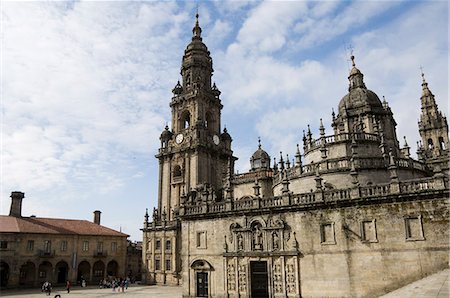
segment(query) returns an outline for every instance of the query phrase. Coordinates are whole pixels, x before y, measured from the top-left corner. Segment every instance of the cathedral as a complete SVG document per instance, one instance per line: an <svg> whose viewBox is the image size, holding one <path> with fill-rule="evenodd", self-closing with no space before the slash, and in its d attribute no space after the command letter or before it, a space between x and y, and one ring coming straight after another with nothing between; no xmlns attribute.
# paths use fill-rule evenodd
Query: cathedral
<svg viewBox="0 0 450 298"><path fill-rule="evenodd" d="M421 139L418 143L417 160L412 157L408 143L399 144L394 117L389 105L365 86L363 73L357 68L354 55L349 76L348 93L342 97L332 118L333 133L327 136L322 122L316 137L308 127L297 149L294 161L282 155L272 159L260 144L250 159L250 170L245 173L235 174L231 135L221 125L221 92L212 81L213 67L211 55L203 41L197 15L191 42L187 45L182 59L181 80L175 85L170 103L172 119L160 135L160 147L156 155L159 162L158 205L151 214L146 211L143 229L143 244L144 282L151 284L183 285L183 297L376 297L449 266L449 249L449 143L447 119L441 112L423 74L422 75L421 114L418 126Z"/></svg>

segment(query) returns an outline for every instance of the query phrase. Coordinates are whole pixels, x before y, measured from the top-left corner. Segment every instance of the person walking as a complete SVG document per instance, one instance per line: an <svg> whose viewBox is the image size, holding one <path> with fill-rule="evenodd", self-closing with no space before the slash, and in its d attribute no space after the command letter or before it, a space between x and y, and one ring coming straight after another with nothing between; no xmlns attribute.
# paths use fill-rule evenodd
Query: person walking
<svg viewBox="0 0 450 298"><path fill-rule="evenodd" d="M70 289L72 285L71 284L69 280L67 280L66 283L66 287L67 293L70 293Z"/></svg>

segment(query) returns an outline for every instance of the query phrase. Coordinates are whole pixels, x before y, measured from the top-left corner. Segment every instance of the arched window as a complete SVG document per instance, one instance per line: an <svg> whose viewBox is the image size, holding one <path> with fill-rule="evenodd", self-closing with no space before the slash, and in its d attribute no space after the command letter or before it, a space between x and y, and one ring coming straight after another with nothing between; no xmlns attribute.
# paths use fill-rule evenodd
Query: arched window
<svg viewBox="0 0 450 298"><path fill-rule="evenodd" d="M191 119L189 111L184 111L182 114L181 118L180 116L180 126L179 124L180 129L186 129L190 127Z"/></svg>
<svg viewBox="0 0 450 298"><path fill-rule="evenodd" d="M428 149L430 149L430 150L434 148L432 139L430 139L432 138L428 139Z"/></svg>
<svg viewBox="0 0 450 298"><path fill-rule="evenodd" d="M446 149L445 147L445 143L443 137L439 137L439 146L441 150L445 150Z"/></svg>

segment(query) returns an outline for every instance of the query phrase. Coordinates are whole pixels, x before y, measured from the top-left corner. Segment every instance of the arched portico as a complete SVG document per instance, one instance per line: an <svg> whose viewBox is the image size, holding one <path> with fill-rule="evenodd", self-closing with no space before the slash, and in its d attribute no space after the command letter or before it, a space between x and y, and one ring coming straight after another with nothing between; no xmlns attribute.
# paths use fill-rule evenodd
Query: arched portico
<svg viewBox="0 0 450 298"><path fill-rule="evenodd" d="M38 281L41 283L48 281L53 282L53 273L52 275L53 269L52 271L53 267L52 264L48 261L44 261L39 265L38 272Z"/></svg>
<svg viewBox="0 0 450 298"><path fill-rule="evenodd" d="M7 263L2 261L1 263L0 261L0 287L6 287L8 284L9 276L10 272L10 268L8 264Z"/></svg>
<svg viewBox="0 0 450 298"><path fill-rule="evenodd" d="M107 273L109 276L118 277L119 267L117 261L113 260L109 262L107 266Z"/></svg>
<svg viewBox="0 0 450 298"><path fill-rule="evenodd" d="M90 277L91 267L90 263L87 261L83 261L79 263L78 268L77 278L77 282L81 282L82 278L83 279L86 281L90 281Z"/></svg>
<svg viewBox="0 0 450 298"><path fill-rule="evenodd" d="M22 286L31 287L35 285L36 279L36 266L33 262L29 261L28 261L20 267L19 285Z"/></svg>
<svg viewBox="0 0 450 298"><path fill-rule="evenodd" d="M95 262L93 266L93 282L96 283L97 283L105 277L105 265L102 261L98 260L100 261Z"/></svg>
<svg viewBox="0 0 450 298"><path fill-rule="evenodd" d="M55 267L55 271L56 283L61 284L65 283L68 280L69 266L66 261L61 261L57 263Z"/></svg>

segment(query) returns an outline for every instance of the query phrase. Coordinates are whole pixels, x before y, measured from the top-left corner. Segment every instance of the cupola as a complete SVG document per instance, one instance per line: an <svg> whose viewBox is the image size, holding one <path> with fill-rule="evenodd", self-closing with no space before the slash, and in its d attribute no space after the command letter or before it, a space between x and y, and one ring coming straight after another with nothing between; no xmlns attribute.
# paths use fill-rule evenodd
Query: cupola
<svg viewBox="0 0 450 298"><path fill-rule="evenodd" d="M270 167L270 157L268 153L261 148L261 142L259 138L258 141L258 149L255 151L250 160L251 166L251 170L253 171L261 169L269 169Z"/></svg>

